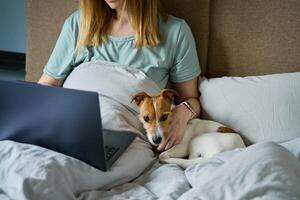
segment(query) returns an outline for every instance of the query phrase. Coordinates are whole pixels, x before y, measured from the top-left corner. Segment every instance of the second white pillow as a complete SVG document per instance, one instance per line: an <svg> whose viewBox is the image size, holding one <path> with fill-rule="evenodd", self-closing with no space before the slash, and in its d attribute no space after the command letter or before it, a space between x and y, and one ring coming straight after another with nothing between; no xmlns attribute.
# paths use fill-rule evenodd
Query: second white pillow
<svg viewBox="0 0 300 200"><path fill-rule="evenodd" d="M207 79L200 82L199 89L201 93L201 103L204 110L207 114L209 118L224 124L234 129L240 133L247 144L250 144L265 141L283 142L295 138L300 137L300 72L295 73L289 73L260 76L240 77L227 77Z"/></svg>

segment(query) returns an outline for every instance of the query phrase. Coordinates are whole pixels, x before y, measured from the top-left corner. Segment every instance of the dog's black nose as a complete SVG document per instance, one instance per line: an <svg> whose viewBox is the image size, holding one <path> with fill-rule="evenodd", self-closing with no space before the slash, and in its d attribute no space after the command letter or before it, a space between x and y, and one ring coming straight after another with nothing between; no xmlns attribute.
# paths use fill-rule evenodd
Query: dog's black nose
<svg viewBox="0 0 300 200"><path fill-rule="evenodd" d="M153 135L152 140L155 144L160 144L162 140L163 139L159 136L154 136Z"/></svg>

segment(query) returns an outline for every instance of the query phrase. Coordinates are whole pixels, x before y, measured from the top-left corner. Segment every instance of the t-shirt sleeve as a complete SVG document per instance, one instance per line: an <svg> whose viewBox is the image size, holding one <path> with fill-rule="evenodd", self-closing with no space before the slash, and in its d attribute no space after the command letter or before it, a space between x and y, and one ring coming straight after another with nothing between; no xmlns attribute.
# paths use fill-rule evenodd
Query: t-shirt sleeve
<svg viewBox="0 0 300 200"><path fill-rule="evenodd" d="M75 43L76 45L75 38L75 34L72 30L72 26L69 19L67 19L64 23L60 34L54 48L50 57L43 71L45 74L56 79L65 79L67 75L71 72L74 66L74 61Z"/></svg>
<svg viewBox="0 0 300 200"><path fill-rule="evenodd" d="M195 44L195 41L190 28L184 20L179 30L178 35L177 42L175 48L174 47L175 53L174 62L170 70L170 81L176 83L183 82L194 79L200 75L201 71L198 59L197 52Z"/></svg>

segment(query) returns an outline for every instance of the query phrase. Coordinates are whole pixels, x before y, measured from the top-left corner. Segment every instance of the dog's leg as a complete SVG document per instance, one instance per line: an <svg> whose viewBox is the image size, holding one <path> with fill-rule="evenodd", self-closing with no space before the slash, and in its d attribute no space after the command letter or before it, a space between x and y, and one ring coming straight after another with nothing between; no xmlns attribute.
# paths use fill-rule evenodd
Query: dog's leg
<svg viewBox="0 0 300 200"><path fill-rule="evenodd" d="M160 154L159 159L162 162L169 158L183 158L189 155L189 148L190 142L194 136L207 132L209 132L216 131L222 124L212 121L196 119L194 119L190 121L184 134L184 136L180 144L176 145L170 149Z"/></svg>
<svg viewBox="0 0 300 200"><path fill-rule="evenodd" d="M159 160L163 162L165 162L163 161L169 158L182 158L188 156L189 152L188 151L188 147L189 147L188 143L181 143L179 144L174 146L170 149L166 151L161 153L159 156Z"/></svg>
<svg viewBox="0 0 300 200"><path fill-rule="evenodd" d="M159 157L159 160L163 162L165 159L170 158L180 158L187 157L189 153L189 144L194 135L193 130L194 132L194 126L188 126L185 132L182 140L180 144L174 146L170 149L166 151L161 153Z"/></svg>

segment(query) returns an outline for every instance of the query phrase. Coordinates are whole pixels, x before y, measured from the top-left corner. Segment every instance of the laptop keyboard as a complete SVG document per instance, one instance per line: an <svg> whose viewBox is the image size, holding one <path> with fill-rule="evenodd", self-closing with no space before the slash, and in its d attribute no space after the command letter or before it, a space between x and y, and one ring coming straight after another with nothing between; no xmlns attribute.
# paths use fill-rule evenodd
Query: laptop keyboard
<svg viewBox="0 0 300 200"><path fill-rule="evenodd" d="M118 147L111 146L105 145L105 160L108 161L115 155L118 150L120 150L120 148Z"/></svg>

